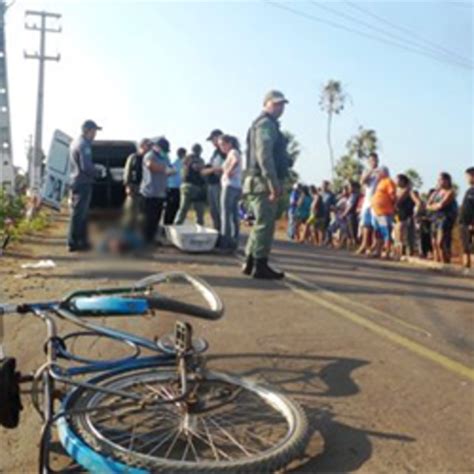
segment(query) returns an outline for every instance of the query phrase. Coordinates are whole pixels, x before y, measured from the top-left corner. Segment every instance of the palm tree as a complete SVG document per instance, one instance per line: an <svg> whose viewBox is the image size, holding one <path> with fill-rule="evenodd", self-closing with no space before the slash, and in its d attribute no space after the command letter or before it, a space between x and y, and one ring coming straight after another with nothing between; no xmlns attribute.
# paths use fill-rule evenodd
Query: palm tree
<svg viewBox="0 0 474 474"><path fill-rule="evenodd" d="M340 82L335 80L329 80L326 85L322 88L320 96L319 105L322 110L327 113L328 118L327 125L327 140L329 151L332 177L334 180L334 153L331 138L331 133L332 121L334 114L339 114L344 108L345 102L347 97Z"/></svg>
<svg viewBox="0 0 474 474"><path fill-rule="evenodd" d="M361 126L360 126L357 134L352 137L346 144L348 151L349 155L358 159L361 160L367 159L371 153L376 152L378 145L378 138L374 129L365 129Z"/></svg>

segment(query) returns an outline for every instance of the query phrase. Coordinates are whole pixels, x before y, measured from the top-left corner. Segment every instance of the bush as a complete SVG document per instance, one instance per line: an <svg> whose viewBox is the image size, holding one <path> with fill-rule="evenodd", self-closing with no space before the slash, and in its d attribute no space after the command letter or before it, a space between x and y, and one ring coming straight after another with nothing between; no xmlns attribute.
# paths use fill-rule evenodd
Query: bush
<svg viewBox="0 0 474 474"><path fill-rule="evenodd" d="M4 190L0 190L0 235L9 234L13 240L18 240L24 234L41 230L48 225L48 214L44 211L37 213L33 219L26 219L26 213L27 199L25 195L15 196L8 195Z"/></svg>

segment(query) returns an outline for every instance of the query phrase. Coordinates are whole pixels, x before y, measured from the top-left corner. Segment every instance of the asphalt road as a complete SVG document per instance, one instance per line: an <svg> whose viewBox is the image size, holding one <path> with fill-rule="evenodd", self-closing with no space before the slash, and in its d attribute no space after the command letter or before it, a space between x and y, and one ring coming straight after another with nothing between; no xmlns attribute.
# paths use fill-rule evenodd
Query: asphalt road
<svg viewBox="0 0 474 474"><path fill-rule="evenodd" d="M474 472L474 418L474 280L467 278L448 276L399 264L369 260L343 252L317 249L283 242L276 244L274 259L290 276L283 282L262 282L241 276L236 258L211 255L184 255L173 249L165 248L146 258L123 262L106 262L91 255L72 256L66 253L63 244L64 222L58 221L57 225L40 236L32 237L2 258L0 269L1 288L0 299L6 301L54 298L73 289L123 285L154 272L180 269L202 276L215 287L225 302L226 314L223 320L211 323L195 322L196 332L206 336L211 344L210 364L271 383L301 401L308 415L314 434L306 460L290 468L291 472ZM26 400L21 428L13 433L0 430L0 472L34 472L40 423ZM38 322L24 319L7 320L7 352L17 356L22 370L29 371L43 363L41 347L45 336ZM109 321L111 325L149 335L160 334L172 328L174 317L163 315L157 319ZM55 269L28 273L18 267L22 262L50 257L58 264ZM58 448L54 462L63 469L70 464ZM110 348L95 346L96 355L110 354Z"/></svg>

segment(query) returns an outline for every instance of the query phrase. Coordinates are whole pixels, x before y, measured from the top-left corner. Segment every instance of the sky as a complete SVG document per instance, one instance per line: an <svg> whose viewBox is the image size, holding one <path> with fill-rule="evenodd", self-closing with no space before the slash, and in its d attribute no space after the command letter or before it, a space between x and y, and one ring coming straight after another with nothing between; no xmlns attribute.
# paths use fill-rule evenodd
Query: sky
<svg viewBox="0 0 474 474"><path fill-rule="evenodd" d="M432 187L439 171L448 171L464 189L464 169L474 164L474 112L473 69L446 63L328 25L327 21L359 29L368 34L380 34L368 29L360 22L370 23L383 30L408 37L408 33L392 29L345 2L274 1L279 4L302 12L302 17L266 1L159 1L63 0L59 1L17 0L7 13L7 46L14 159L15 165L25 166L25 143L34 130L38 67L37 61L24 59L23 51L35 52L39 41L38 33L24 30L24 12L29 9L50 11L63 14L60 22L50 21L50 26L62 25L62 34L47 34L47 52L51 55L61 53L61 62L47 62L43 146L47 152L54 129L59 129L74 137L85 119L92 118L104 127L99 138L137 140L145 136L166 135L174 148L202 143L213 128L219 128L244 140L248 127L261 110L263 96L270 89L281 89L291 101L282 119L282 128L293 133L302 146L296 169L305 183L317 183L331 175L326 140L326 116L317 106L321 88L330 78L341 81L350 98L346 108L333 122L333 138L336 158L344 154L346 142L361 126L375 129L379 138L381 161L395 173L414 167L421 175L426 187ZM353 2L360 7L474 62L473 4L449 2L376 2ZM358 19L357 24L322 8L327 7ZM208 143L204 152L211 154Z"/></svg>

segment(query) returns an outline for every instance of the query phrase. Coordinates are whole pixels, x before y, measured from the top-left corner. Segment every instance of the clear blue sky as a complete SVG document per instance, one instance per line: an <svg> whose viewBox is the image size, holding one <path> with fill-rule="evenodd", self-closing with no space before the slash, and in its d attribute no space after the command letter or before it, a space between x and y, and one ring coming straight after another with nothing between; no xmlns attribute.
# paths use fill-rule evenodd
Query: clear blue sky
<svg viewBox="0 0 474 474"><path fill-rule="evenodd" d="M243 139L248 125L260 111L263 94L269 89L278 88L285 92L291 102L282 120L283 128L292 131L303 146L297 169L305 182L318 182L329 175L329 161L325 138L326 118L317 106L320 87L330 78L342 81L353 102L334 122L334 141L337 157L343 153L347 139L362 125L376 130L381 142L380 157L395 173L413 166L420 172L427 186L433 183L439 170L449 171L460 185L463 181L463 170L474 163L473 71L446 64L320 24L278 9L263 1L234 2L86 1L27 1L18 0L7 16L7 39L15 162L24 166L24 141L34 128L37 63L22 59L23 49L32 49L37 43L37 34L23 30L25 8L45 9L63 14L61 35L49 35L49 53L62 52L62 62L47 64L44 145L48 148L52 132L56 127L74 136L84 118L94 118L105 128L100 137L138 139L142 136L164 134L170 139L174 148L204 140L211 128L219 127ZM363 7L473 60L473 5L442 2L357 2ZM293 1L285 4L317 17L353 25L306 2ZM371 22L342 2L327 2L333 8Z"/></svg>

